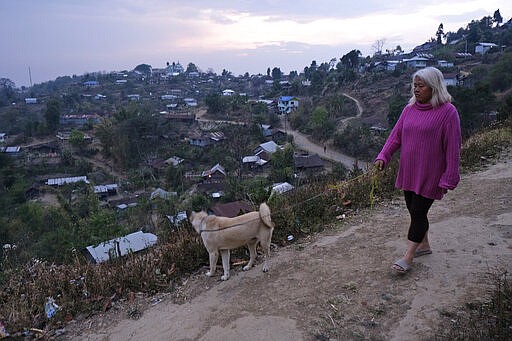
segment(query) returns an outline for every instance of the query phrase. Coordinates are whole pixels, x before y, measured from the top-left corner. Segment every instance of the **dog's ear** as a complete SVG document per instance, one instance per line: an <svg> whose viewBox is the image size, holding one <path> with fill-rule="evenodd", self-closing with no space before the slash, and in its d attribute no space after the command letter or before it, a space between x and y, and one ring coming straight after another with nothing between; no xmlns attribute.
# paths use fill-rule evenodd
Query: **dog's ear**
<svg viewBox="0 0 512 341"><path fill-rule="evenodd" d="M190 221L193 211L189 210L186 210L187 219Z"/></svg>

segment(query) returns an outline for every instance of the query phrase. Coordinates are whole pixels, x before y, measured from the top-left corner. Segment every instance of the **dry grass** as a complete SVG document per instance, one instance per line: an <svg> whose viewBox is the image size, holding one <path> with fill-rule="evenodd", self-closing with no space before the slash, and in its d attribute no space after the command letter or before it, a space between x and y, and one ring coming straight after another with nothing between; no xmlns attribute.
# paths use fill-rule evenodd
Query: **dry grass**
<svg viewBox="0 0 512 341"><path fill-rule="evenodd" d="M484 281L488 286L488 291L477 302L473 298L462 307L457 307L451 311L442 311L441 315L443 319L436 332L436 340L512 340L512 282L510 278L510 274L506 271L496 269L495 271L488 274Z"/></svg>
<svg viewBox="0 0 512 341"><path fill-rule="evenodd" d="M473 171L479 169L490 161L499 157L500 153L512 145L512 121L510 118L509 120L499 123L473 135L464 142L461 153L461 168L466 171Z"/></svg>

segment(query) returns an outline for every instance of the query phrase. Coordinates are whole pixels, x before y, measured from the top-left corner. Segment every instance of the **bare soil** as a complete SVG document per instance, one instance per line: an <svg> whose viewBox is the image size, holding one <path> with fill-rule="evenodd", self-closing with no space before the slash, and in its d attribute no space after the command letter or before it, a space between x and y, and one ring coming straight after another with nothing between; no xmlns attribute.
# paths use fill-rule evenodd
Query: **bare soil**
<svg viewBox="0 0 512 341"><path fill-rule="evenodd" d="M212 278L205 277L203 269L183 282L172 294L137 298L128 302L115 302L111 310L88 319L78 319L68 324L61 338L76 340L341 340L425 340L432 339L441 320L448 318L443 313L467 302L484 299L490 285L485 276L499 270L512 270L512 155L507 153L499 162L480 172L464 175L458 188L433 205L430 214L430 236L433 253L416 259L411 271L404 275L394 273L389 266L404 253L409 218L401 197L347 218L329 230L293 244L273 250L270 273L262 273L260 263L247 272L241 270L242 265L233 265L232 277L227 281L220 281L220 271Z"/></svg>

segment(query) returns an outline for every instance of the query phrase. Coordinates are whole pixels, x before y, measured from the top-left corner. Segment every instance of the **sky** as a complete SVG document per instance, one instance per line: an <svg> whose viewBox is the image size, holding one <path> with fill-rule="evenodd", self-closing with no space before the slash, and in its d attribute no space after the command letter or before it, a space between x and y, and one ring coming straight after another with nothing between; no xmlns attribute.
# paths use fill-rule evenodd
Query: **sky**
<svg viewBox="0 0 512 341"><path fill-rule="evenodd" d="M300 72L314 60L319 64L341 57L354 49L361 51L363 56L373 55L377 41L383 41L383 51L399 46L406 52L434 37L439 25L443 24L444 32L456 32L460 27L465 28L469 22L491 16L499 9L504 23L512 17L512 0L439 0L427 1L335 0L293 1L271 0L181 0L0 0L0 77L12 80L18 87L45 82L61 76L81 75L86 73L131 70L140 64L148 64L155 68L164 68L167 62L179 62L185 67L192 62L202 71L212 70L220 74L224 68L235 75L266 73L268 68L278 67L285 75L294 70Z"/></svg>

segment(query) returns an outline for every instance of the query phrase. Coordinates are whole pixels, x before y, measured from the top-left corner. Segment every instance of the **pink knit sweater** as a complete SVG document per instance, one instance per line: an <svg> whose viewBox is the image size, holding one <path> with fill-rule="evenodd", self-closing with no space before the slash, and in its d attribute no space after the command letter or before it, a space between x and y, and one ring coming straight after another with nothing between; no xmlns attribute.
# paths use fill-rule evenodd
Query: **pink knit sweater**
<svg viewBox="0 0 512 341"><path fill-rule="evenodd" d="M425 104L415 103L404 108L400 117L376 160L383 160L386 165L394 154L400 147L400 155L399 168L396 183L396 187L403 190L412 191L427 198L440 200L448 190L453 190L457 185L460 179L459 168L461 141L460 123L457 109L450 103L446 103L434 109L431 104Z"/></svg>

